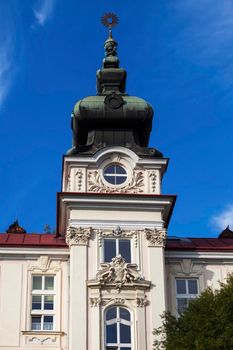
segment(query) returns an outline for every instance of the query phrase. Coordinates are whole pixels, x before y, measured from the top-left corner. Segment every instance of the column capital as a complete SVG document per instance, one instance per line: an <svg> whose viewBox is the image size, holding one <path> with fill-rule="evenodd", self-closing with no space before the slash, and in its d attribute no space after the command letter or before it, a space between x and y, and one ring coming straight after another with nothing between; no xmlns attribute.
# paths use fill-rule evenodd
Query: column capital
<svg viewBox="0 0 233 350"><path fill-rule="evenodd" d="M66 241L69 246L78 245L86 245L87 247L89 239L93 236L92 235L93 231L91 227L87 228L79 227L71 227L71 226L67 228L66 239Z"/></svg>
<svg viewBox="0 0 233 350"><path fill-rule="evenodd" d="M148 242L148 247L165 247L166 235L167 232L166 229L155 229L157 228L151 229L146 228L144 229L145 237Z"/></svg>

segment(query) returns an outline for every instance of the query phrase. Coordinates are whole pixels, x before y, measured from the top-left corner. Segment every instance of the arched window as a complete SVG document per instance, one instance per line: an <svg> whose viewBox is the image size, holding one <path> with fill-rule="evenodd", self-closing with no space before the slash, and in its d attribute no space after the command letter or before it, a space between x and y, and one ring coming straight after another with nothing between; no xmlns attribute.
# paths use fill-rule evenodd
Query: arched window
<svg viewBox="0 0 233 350"><path fill-rule="evenodd" d="M132 350L132 336L131 331L132 325L130 312L125 308L117 306L115 307L108 308L105 314L105 350Z"/></svg>

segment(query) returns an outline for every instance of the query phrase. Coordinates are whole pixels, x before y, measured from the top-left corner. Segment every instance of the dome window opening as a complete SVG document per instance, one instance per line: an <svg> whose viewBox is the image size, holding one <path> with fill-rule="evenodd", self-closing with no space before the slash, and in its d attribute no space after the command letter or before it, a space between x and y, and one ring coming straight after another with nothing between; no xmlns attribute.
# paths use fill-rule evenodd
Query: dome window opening
<svg viewBox="0 0 233 350"><path fill-rule="evenodd" d="M117 164L113 164L108 166L104 169L103 175L105 180L109 183L113 185L120 185L124 183L127 179L127 173L125 169L121 166Z"/></svg>

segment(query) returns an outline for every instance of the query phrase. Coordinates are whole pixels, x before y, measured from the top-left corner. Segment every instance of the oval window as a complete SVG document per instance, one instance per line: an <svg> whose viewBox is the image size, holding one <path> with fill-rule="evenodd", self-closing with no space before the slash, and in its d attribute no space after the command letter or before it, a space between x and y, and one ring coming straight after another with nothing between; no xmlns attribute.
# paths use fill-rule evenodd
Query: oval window
<svg viewBox="0 0 233 350"><path fill-rule="evenodd" d="M107 166L104 170L103 175L105 180L109 183L114 185L118 185L122 184L126 181L127 177L127 173L125 169L121 166L116 164L114 164Z"/></svg>

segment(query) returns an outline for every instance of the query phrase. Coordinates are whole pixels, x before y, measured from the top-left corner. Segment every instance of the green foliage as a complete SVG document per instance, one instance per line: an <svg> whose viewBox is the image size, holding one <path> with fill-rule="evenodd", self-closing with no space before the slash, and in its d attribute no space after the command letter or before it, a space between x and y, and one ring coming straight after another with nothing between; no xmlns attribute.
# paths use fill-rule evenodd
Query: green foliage
<svg viewBox="0 0 233 350"><path fill-rule="evenodd" d="M154 342L154 349L159 350L163 349L170 350L233 350L233 275L230 275L227 279L227 283L220 283L220 290L214 291L209 288L202 293L199 298L195 299L181 316L177 319L169 313L165 313L162 317L162 327L153 331L159 340Z"/></svg>

